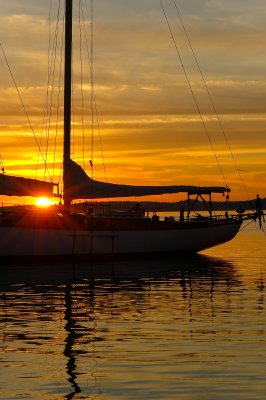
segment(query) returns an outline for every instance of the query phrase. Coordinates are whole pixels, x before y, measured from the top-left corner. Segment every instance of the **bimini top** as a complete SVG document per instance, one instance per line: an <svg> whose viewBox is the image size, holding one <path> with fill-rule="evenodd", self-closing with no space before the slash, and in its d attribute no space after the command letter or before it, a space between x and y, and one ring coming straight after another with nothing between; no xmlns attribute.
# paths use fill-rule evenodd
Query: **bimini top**
<svg viewBox="0 0 266 400"><path fill-rule="evenodd" d="M64 197L71 199L97 199L123 197L135 197L153 195L170 194L182 192L190 194L200 194L221 193L230 192L230 188L220 187L208 187L186 186L138 186L119 184L115 184L102 182L91 179L79 165L72 160L68 160L65 165L65 180Z"/></svg>

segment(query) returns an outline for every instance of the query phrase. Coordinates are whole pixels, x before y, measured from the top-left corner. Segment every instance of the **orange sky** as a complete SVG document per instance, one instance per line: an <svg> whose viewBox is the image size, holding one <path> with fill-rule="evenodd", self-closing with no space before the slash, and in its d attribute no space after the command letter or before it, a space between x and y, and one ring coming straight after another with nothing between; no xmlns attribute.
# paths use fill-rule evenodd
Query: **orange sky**
<svg viewBox="0 0 266 400"><path fill-rule="evenodd" d="M159 2L151 0L141 1L96 0L94 6L94 83L100 127L100 140L97 125L94 129L94 154L91 153L91 101L90 71L82 34L83 72L85 141L84 162L81 147L83 142L81 124L80 66L79 53L78 1L74 0L75 6L75 57L74 72L75 126L72 153L75 160L86 167L87 174L91 174L89 161L93 156L94 162L93 175L95 179L105 180L100 143L102 143L107 181L117 183L163 185L225 185L199 116L172 40ZM266 9L263 0L187 1L178 3L189 36L235 159L251 199L258 193L266 198L266 136L265 132L266 112L266 55L265 27ZM38 141L43 130L41 145L43 154L48 153L49 172L57 182L61 163L62 115L58 119L59 134L55 138L57 90L48 92L48 97L52 102L52 116L47 123L50 127L48 149L45 142L46 128L42 128L45 102L47 94L48 26L49 1L36 1L28 0L7 2L0 0L0 37L36 135ZM1 53L0 62L0 128L1 132L0 151L7 173L35 177L38 150L3 57ZM208 97L172 1L163 2L184 65L204 119L208 132L228 185L232 188L232 200L245 199L246 195ZM50 42L53 42L58 1L52 0L52 24ZM87 29L90 18L90 1L82 0ZM60 60L61 27L60 23L57 56L57 66ZM160 197L157 201L178 200L180 196ZM37 178L43 178L43 167L40 163ZM58 87L58 66L55 73L54 85ZM57 147L55 165L53 169L55 141ZM86 37L90 42L90 28Z"/></svg>

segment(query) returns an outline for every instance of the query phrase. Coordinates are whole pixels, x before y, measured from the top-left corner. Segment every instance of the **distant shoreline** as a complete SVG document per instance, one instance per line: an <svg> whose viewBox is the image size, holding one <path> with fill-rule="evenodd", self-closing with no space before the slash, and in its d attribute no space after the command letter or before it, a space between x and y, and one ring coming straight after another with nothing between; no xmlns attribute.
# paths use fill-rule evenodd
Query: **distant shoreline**
<svg viewBox="0 0 266 400"><path fill-rule="evenodd" d="M132 208L137 203L146 210L151 212L168 211L179 211L180 207L184 207L185 211L187 211L187 201L171 202L160 202L138 201L115 201L107 202L104 201L100 203L104 205L106 204L110 205L112 209L118 209L127 210ZM255 199L253 199L249 202L245 201L213 202L213 206L214 210L221 211L235 211L238 207L242 206L246 210L251 210L255 209ZM205 205L201 202L197 202L193 208L193 210L198 211L202 211L206 210ZM261 199L263 209L266 209L266 198Z"/></svg>
<svg viewBox="0 0 266 400"><path fill-rule="evenodd" d="M151 212L178 212L182 206L186 212L188 207L187 200L183 200L178 202L163 202L141 201L97 201L93 200L92 204L96 204L99 206L106 206L114 210L130 210L137 204L146 211ZM213 210L218 211L234 211L238 208L241 207L247 210L255 210L255 198L250 201L232 201L212 202L213 206ZM2 208L4 210L15 210L19 211L21 208L34 207L34 205L27 206L25 205L3 205ZM206 206L200 201L193 206L193 211L206 211ZM77 207L83 204L91 204L90 200L84 202L84 201L74 204L73 207ZM261 200L263 210L266 210L266 197Z"/></svg>

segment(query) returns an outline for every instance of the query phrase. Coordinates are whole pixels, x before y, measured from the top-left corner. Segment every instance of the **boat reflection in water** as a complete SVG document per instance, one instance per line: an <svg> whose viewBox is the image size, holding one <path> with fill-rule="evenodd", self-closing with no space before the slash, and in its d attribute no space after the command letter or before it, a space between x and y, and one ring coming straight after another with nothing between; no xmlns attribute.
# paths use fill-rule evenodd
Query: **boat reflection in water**
<svg viewBox="0 0 266 400"><path fill-rule="evenodd" d="M172 257L139 259L128 261L74 263L46 263L34 264L30 263L21 265L17 264L8 264L1 266L1 273L2 277L0 285L21 284L49 284L47 285L90 283L96 282L104 287L105 282L113 281L123 283L124 279L125 281L140 285L145 285L146 280L156 283L156 280L177 278L184 275L189 276L195 276L199 275L212 276L228 275L233 276L234 271L232 262L217 258L197 254L189 256L190 255Z"/></svg>
<svg viewBox="0 0 266 400"><path fill-rule="evenodd" d="M83 352L76 349L81 343L86 344L103 340L107 332L102 336L98 336L99 331L97 327L97 311L111 314L123 314L121 307L121 298L123 298L124 308L124 317L129 318L129 313L149 313L152 301L151 296L156 296L156 288L158 284L159 294L161 285L167 285L167 280L171 286L174 282L181 290L183 299L187 299L187 311L191 319L193 318L192 305L194 286L196 291L201 287L194 281L198 276L201 280L204 276L209 289L205 288L209 293L209 301L212 302L216 282L222 281L225 286L229 297L230 286L241 283L234 276L232 263L222 260L198 255L191 258L141 261L96 265L82 266L72 265L73 283L68 283L65 288L65 296L66 342L64 354L68 359L66 369L69 376L68 380L73 390L65 398L70 399L82 391L78 383L76 371L78 358ZM92 369L91 378L95 384L96 391L102 392L97 385L97 379ZM92 328L88 330L82 324L82 320L92 323ZM109 300L104 296L100 298L96 295L103 290ZM76 285L83 281L82 288L83 296L80 292L81 287ZM94 354L96 367L97 355ZM83 309L85 314L79 312ZM134 310L130 308L135 305ZM114 334L109 332L112 337Z"/></svg>
<svg viewBox="0 0 266 400"><path fill-rule="evenodd" d="M142 392L141 398L150 398L162 389L161 398L169 398L181 390L176 384L182 382L183 390L203 390L208 380L209 390L215 390L220 378L211 382L207 379L208 371L215 368L213 362L218 363L221 375L228 373L225 358L232 357L230 367L235 368L232 351L227 348L228 340L239 342L239 332L234 332L235 327L244 316L239 315L240 299L245 289L241 276L231 262L201 255L192 257L145 260L137 260L129 262L79 264L6 266L1 268L1 311L6 322L2 328L5 353L13 366L16 385L5 383L4 399L27 393L30 397L37 389L45 400L52 391L60 399L102 398L102 393L110 399L129 398L128 393ZM263 312L263 273L257 281L256 314ZM8 383L8 368L3 368L3 377ZM27 375L35 378L23 380ZM25 356L22 366L19 360ZM195 387L190 382L193 377ZM252 322L248 329L252 330Z"/></svg>

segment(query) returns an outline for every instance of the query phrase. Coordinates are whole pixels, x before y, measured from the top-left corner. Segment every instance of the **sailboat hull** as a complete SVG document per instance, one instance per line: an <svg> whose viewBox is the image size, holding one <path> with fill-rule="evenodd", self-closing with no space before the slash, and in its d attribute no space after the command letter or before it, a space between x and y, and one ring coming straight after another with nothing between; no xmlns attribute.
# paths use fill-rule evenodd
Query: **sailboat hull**
<svg viewBox="0 0 266 400"><path fill-rule="evenodd" d="M118 230L88 230L80 229L76 230L60 229L29 228L5 226L0 227L0 258L27 257L38 258L80 256L90 259L112 258L140 256L173 253L196 253L208 248L224 243L234 238L241 226L241 221L233 221L229 223L206 224L198 223L181 225L174 229L149 229L145 230L141 229L129 230L124 229Z"/></svg>

